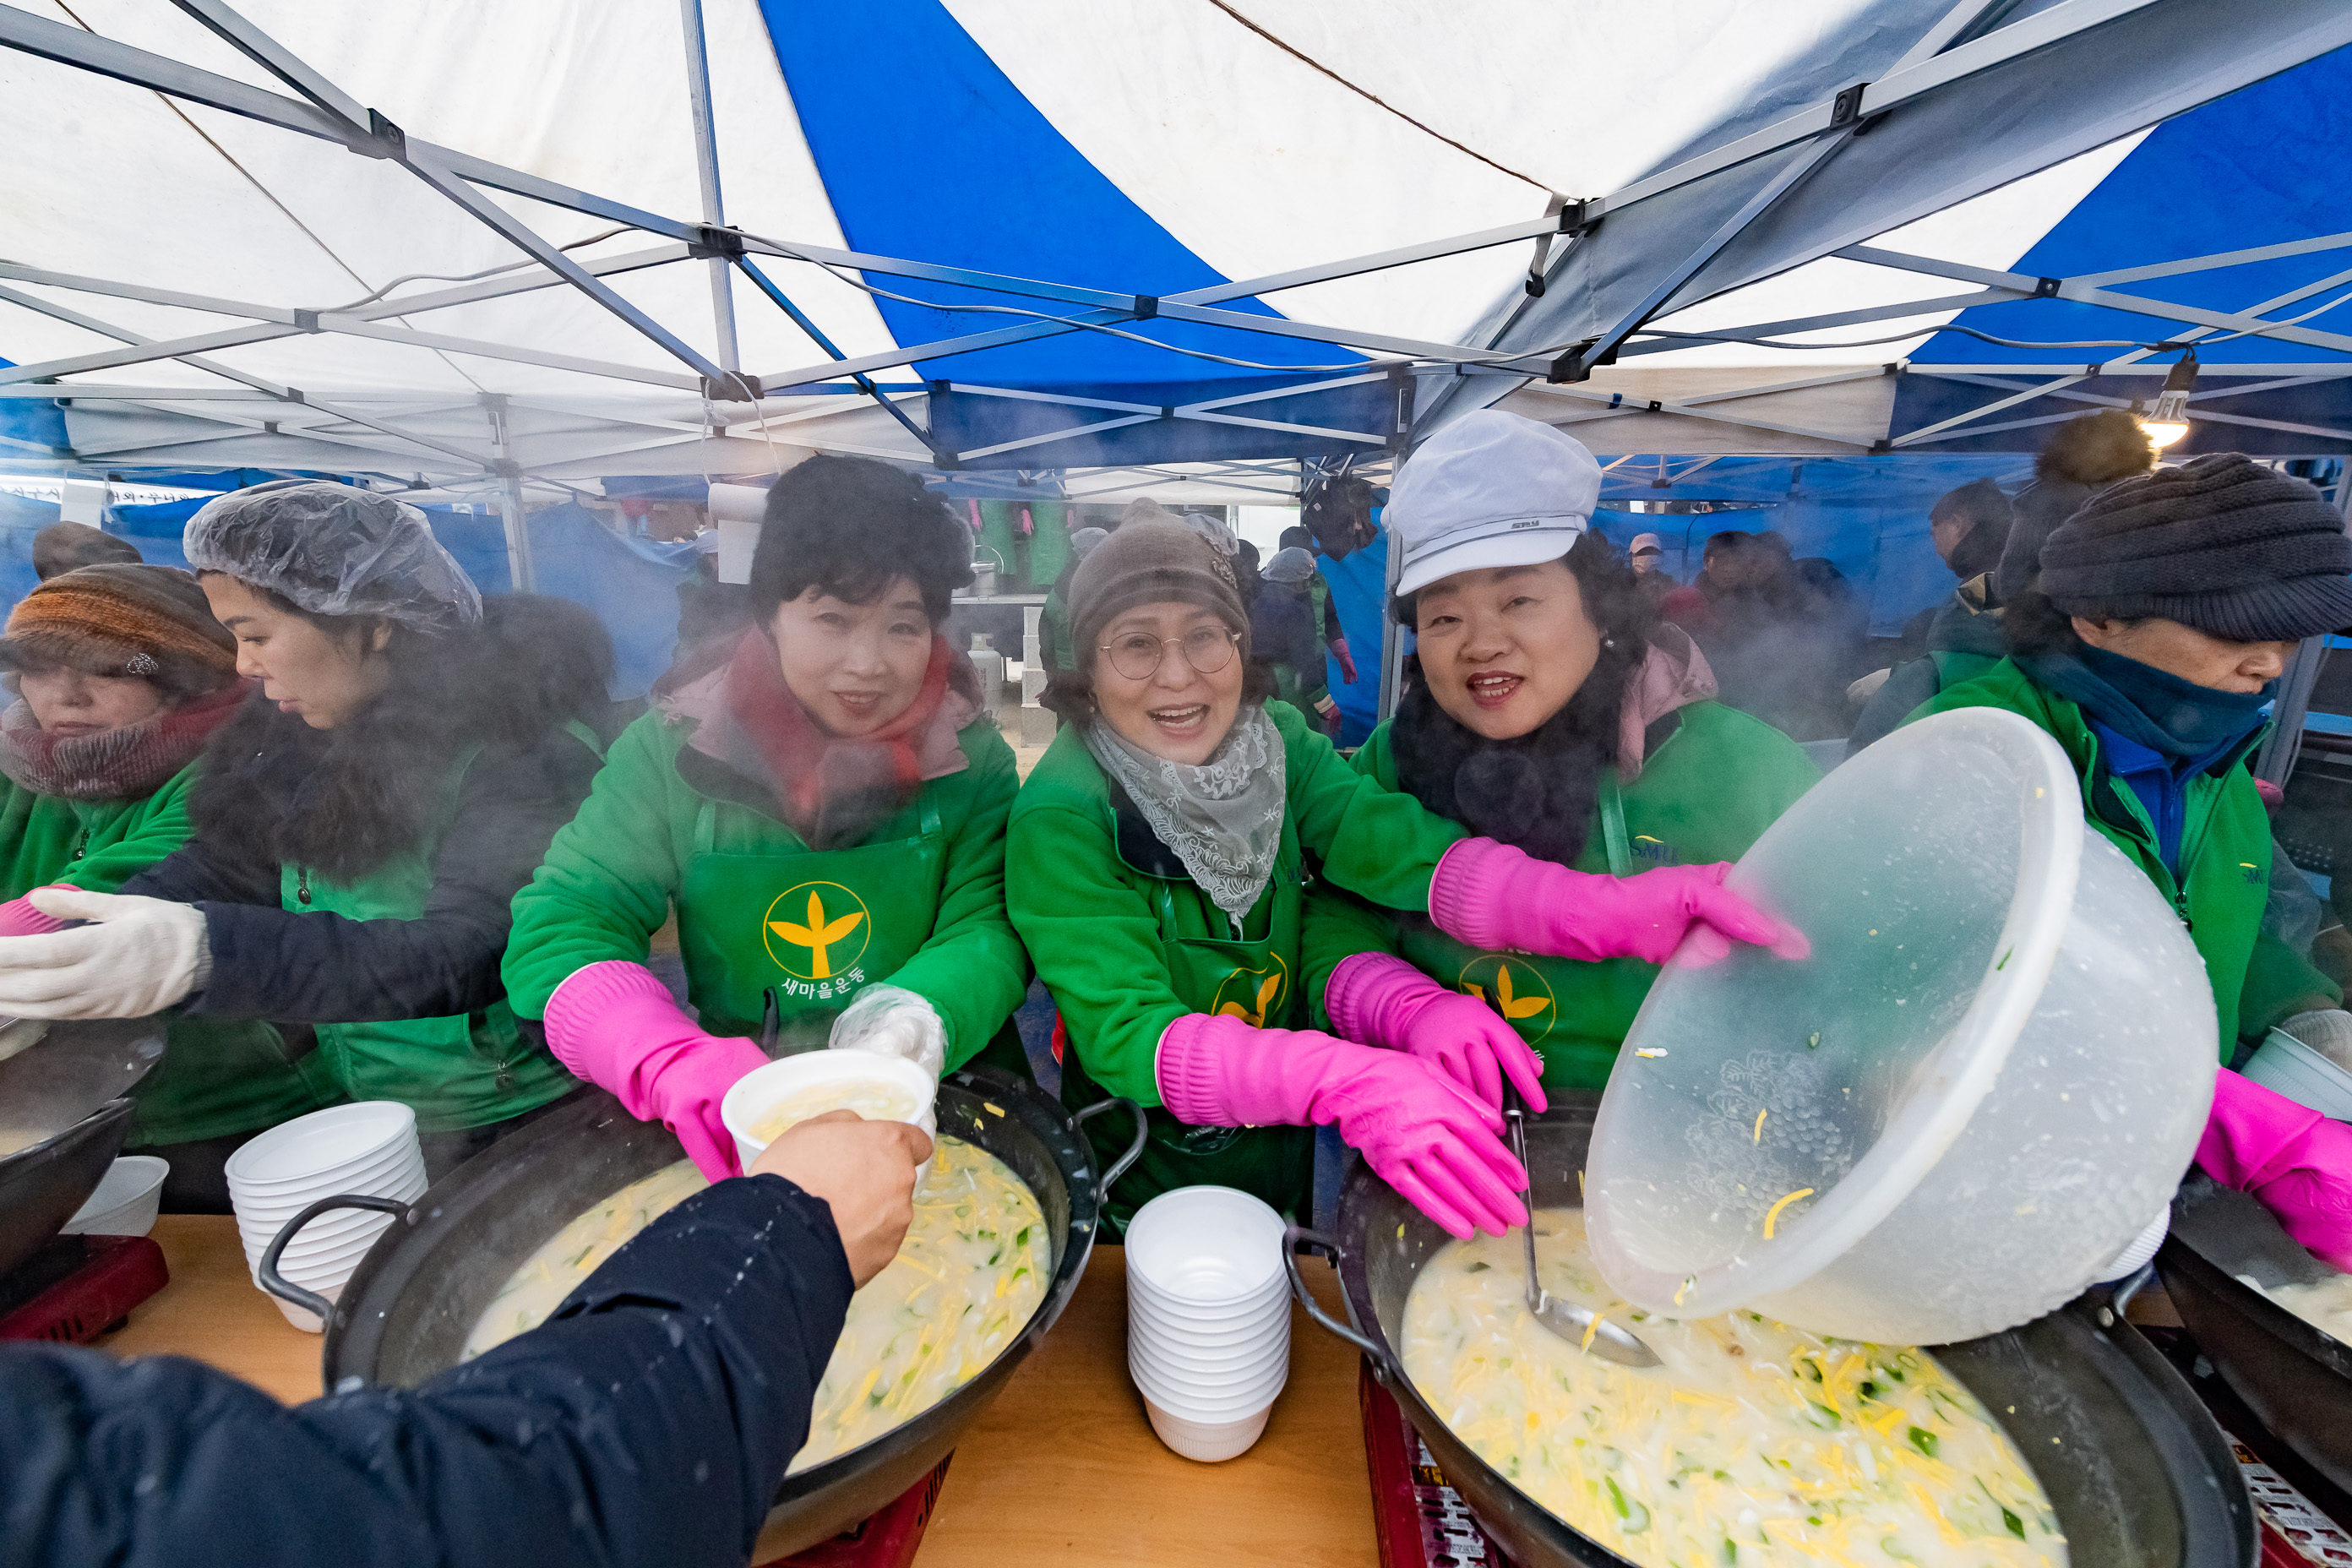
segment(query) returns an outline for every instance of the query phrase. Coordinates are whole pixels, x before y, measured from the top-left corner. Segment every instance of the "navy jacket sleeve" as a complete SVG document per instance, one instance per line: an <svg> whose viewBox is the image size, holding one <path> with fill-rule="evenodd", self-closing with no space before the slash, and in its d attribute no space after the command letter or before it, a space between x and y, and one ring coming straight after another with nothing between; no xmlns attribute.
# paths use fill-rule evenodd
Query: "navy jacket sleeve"
<svg viewBox="0 0 2352 1568"><path fill-rule="evenodd" d="M288 1408L229 1376L177 1357L120 1363L98 1352L28 1345L0 1348L0 1568L105 1563L121 1568L184 1568L190 1563L237 1563L243 1568L510 1568L520 1563L627 1568L738 1568L746 1561L788 1461L804 1442L814 1396L846 1311L853 1283L827 1205L777 1176L727 1180L680 1205L600 1268L549 1323L412 1391L370 1390Z"/></svg>
<svg viewBox="0 0 2352 1568"><path fill-rule="evenodd" d="M290 912L282 907L278 866L198 838L124 885L121 891L193 903L205 915L211 967L205 987L188 997L184 1009L192 1016L313 1024L446 1016L479 1011L505 994L499 974L514 894L530 879L556 830L571 818L588 792L599 761L579 739L559 730L528 751L493 750L467 772L455 817L436 849L428 904L419 919L356 921L334 914Z"/></svg>

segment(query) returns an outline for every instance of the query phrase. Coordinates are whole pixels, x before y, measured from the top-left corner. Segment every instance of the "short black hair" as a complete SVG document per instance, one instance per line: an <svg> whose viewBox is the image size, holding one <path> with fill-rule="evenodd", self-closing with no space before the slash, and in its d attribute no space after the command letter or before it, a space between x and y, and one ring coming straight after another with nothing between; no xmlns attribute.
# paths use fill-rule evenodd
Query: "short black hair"
<svg viewBox="0 0 2352 1568"><path fill-rule="evenodd" d="M750 607L756 622L765 625L786 600L796 599L812 587L851 604L873 604L900 575L913 579L934 630L946 623L954 590L972 584L971 535L940 498L927 490L916 477L876 459L818 455L788 470L770 490L749 582Z"/></svg>
<svg viewBox="0 0 2352 1568"><path fill-rule="evenodd" d="M1319 552L1319 548L1311 531L1302 525L1293 525L1283 530L1278 540L1277 549L1297 547L1307 549L1311 552Z"/></svg>
<svg viewBox="0 0 2352 1568"><path fill-rule="evenodd" d="M1756 536L1744 531L1726 530L1715 533L1706 540L1703 552L1703 559L1710 559L1722 553L1744 551L1756 542Z"/></svg>

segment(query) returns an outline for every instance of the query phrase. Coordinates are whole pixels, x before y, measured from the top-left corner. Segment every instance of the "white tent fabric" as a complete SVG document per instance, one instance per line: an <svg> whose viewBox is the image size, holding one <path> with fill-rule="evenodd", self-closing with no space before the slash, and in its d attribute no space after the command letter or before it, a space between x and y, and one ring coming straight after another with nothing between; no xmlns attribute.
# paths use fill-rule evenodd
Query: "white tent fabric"
<svg viewBox="0 0 2352 1568"><path fill-rule="evenodd" d="M703 220L688 47L699 15L727 224L746 234L838 251L855 248L843 212L937 199L913 159L878 175L838 153L820 158L787 80L827 25L852 48L972 47L979 64L939 68L971 102L881 86L859 107L876 126L985 124L971 115L1032 110L1076 158L1206 273L1255 279L1508 225L1522 237L1263 292L1284 318L1338 329L1299 341L1207 325L1190 330L1297 363L1549 346L1594 328L1672 260L1676 213L1718 212L1812 144L1775 152L1551 247L1552 287L1532 302L1519 291L1549 201L1603 195L1937 50L2042 39L1972 100L1964 81L1847 147L1679 296L1738 285L1657 321L1685 331L1948 296L1950 281L1825 255L1856 238L1979 269L2011 267L2127 153L2147 124L2352 38L2352 12L2306 0L2274 0L2258 17L2179 0L1954 5L1937 0L1683 0L1675 5L1570 7L1524 0L1450 8L1391 0L910 0L818 23L780 0L532 0L332 5L278 0L28 0L0 12L0 412L70 390L63 428L49 467L308 467L493 485L582 482L601 474L766 472L814 447L926 462L926 362L875 368L897 415L855 386L712 404L693 361L805 384L833 357L738 272L728 276L734 352L714 316L709 267L677 241ZM1849 451L1885 433L1888 392L1867 377L1900 343L1845 367L1781 349L1709 343L1624 362L1566 389L1474 376L1458 407L1503 396L1542 417L1587 419L1593 392L1662 407L1609 418L1604 451ZM603 214L465 185L591 270L684 351L667 351L396 162L205 103L205 72L330 122L298 95L302 69L411 139L592 194ZM755 259L843 355L884 357L924 341L842 275L768 254ZM1081 290L990 300L1071 317L1096 304L1101 325L1168 342L1181 330L1139 313L1152 279L1057 278ZM1137 487L1183 475L1192 499L1261 500L1270 466L1126 464ZM909 260L1022 272L945 223ZM2175 51L2098 74L2078 69L2136 26ZM1083 204L1021 216L1075 253L1098 216ZM1698 401L1794 378L1822 386L1742 400L1751 424L1706 418ZM184 355L125 362L121 344L209 337ZM224 38L245 25L284 56L274 72ZM2073 49L2078 63L2055 92L2032 66ZM1158 398L1121 404L1129 425L1169 417ZM867 285L917 292L905 272L865 268ZM1008 320L929 312L965 334ZM1398 432L1350 437L1376 459ZM425 310L418 300L470 291L473 301ZM885 85L895 61L859 59Z"/></svg>

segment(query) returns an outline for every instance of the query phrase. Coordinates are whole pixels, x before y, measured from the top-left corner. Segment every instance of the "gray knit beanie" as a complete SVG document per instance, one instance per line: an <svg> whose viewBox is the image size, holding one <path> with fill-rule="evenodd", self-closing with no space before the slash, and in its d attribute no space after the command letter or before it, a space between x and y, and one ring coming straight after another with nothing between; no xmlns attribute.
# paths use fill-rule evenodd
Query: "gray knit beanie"
<svg viewBox="0 0 2352 1568"><path fill-rule="evenodd" d="M2352 541L2346 538L2343 516L2306 482L2273 472L2240 454L2216 454L2116 482L2095 493L2051 535L2042 550L2039 586L2062 612L2087 617L2166 617L2231 642L2295 641L2352 624Z"/></svg>
<svg viewBox="0 0 2352 1568"><path fill-rule="evenodd" d="M1248 624L1230 561L1191 528L1172 520L1126 522L1082 560L1069 584L1069 607L1081 670L1088 666L1105 626L1116 616L1139 605L1165 602L1194 603L1215 613L1234 631L1246 635Z"/></svg>

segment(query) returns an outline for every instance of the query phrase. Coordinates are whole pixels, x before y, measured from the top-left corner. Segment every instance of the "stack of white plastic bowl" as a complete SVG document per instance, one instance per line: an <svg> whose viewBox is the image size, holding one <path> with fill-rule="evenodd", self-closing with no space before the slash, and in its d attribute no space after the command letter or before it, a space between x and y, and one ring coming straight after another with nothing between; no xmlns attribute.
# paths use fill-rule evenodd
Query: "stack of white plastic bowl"
<svg viewBox="0 0 2352 1568"><path fill-rule="evenodd" d="M247 1258L257 1282L261 1258L284 1226L310 1204L327 1196L362 1194L413 1203L425 1194L427 1182L413 1110L395 1101L356 1102L306 1115L269 1130L244 1144L226 1163L226 1178ZM278 1265L289 1282L333 1300L393 1216L374 1210L331 1210L310 1222L289 1243ZM313 1313L279 1300L279 1309L295 1327L316 1333L323 1326Z"/></svg>
<svg viewBox="0 0 2352 1568"><path fill-rule="evenodd" d="M1256 1441L1287 1378L1291 1310L1281 1252L1285 1224L1274 1209L1247 1194L1220 1186L1193 1186L1160 1194L1139 1209L1126 1233L1129 1369L1155 1431L1174 1452L1197 1460L1220 1461L1242 1454Z"/></svg>

